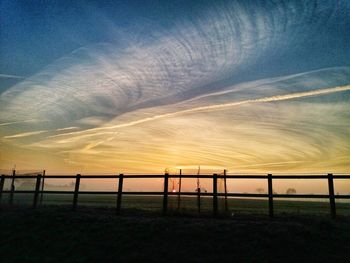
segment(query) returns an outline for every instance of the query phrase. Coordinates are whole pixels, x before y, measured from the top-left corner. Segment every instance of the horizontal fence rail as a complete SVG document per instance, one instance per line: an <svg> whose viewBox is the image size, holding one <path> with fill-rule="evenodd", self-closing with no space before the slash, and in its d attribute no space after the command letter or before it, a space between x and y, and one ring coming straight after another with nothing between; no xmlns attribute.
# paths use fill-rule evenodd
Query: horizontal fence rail
<svg viewBox="0 0 350 263"><path fill-rule="evenodd" d="M90 194L99 195L116 195L116 213L120 214L122 203L122 195L152 196L163 196L162 211L166 216L168 208L168 196L178 196L178 209L180 206L180 196L198 196L198 209L200 212L200 196L212 197L213 215L218 215L218 197L225 197L225 211L227 211L227 197L268 198L269 217L274 217L274 198L313 199L329 199L330 211L331 218L336 218L336 208L335 199L350 199L350 195L334 195L334 179L350 179L350 175L346 174L342 175L335 175L331 174L323 175L318 174L298 175L274 175L270 174L264 175L228 175L225 170L223 174L181 174L181 169L179 175L171 175L167 173L162 175L158 174L140 174L98 175L45 175L45 172L35 175L31 174L27 175L17 175L15 169L11 175L1 175L0 182L0 202L4 193L9 194L9 204L13 203L14 194L33 194L33 208L38 207L38 202L42 205L43 195L46 194L67 195L68 194L73 195L72 205L73 209L77 209L79 195L86 195ZM323 179L328 181L328 194L278 194L273 192L273 180L283 180L285 179L304 179L308 180L317 179ZM266 180L267 184L268 193L265 194L261 193L257 194L253 193L228 193L226 186L226 179L259 179ZM123 184L125 179L141 179L139 178L154 179L164 179L163 191L123 191ZM84 191L80 190L80 183L81 179L118 179L117 191ZM206 179L211 179L213 184L213 192L201 192L199 187L196 192L181 192L181 179L185 178ZM74 187L74 191L44 190L44 182L49 179L75 179ZM35 190L16 190L14 185L15 179L35 179ZM169 192L168 188L169 184L169 180L174 178L180 179L180 186L178 192ZM224 179L225 193L218 193L218 179ZM5 180L10 180L11 184L10 190L4 190Z"/></svg>

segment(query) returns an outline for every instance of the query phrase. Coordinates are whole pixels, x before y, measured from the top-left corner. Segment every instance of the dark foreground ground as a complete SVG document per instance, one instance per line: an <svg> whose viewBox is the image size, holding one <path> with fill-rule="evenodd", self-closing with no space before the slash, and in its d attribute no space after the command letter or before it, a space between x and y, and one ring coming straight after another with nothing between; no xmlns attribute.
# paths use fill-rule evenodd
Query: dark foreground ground
<svg viewBox="0 0 350 263"><path fill-rule="evenodd" d="M170 216L164 217L155 214L125 213L120 216L116 216L113 209L80 207L76 212L61 206L49 206L34 210L29 208L17 207L3 207L0 212L0 262L7 262L349 262L350 236L350 217L342 217L332 221L328 216L302 216L294 217L281 215L271 221L267 216L255 215L225 218Z"/></svg>

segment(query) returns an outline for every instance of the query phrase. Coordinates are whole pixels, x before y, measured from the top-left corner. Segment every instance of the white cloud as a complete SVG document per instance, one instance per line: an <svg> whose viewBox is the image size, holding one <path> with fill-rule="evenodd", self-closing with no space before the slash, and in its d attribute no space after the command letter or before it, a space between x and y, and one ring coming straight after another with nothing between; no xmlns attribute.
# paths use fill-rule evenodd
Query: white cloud
<svg viewBox="0 0 350 263"><path fill-rule="evenodd" d="M41 131L27 132L11 135L5 136L2 138L7 139L11 139L20 138L27 137L40 134L48 132L47 130L45 130Z"/></svg>

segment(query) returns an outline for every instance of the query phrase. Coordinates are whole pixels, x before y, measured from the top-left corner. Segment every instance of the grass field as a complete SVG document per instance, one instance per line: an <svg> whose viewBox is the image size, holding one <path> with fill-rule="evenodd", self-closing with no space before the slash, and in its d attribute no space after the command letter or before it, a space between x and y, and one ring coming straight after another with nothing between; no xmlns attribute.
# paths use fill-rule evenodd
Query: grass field
<svg viewBox="0 0 350 263"><path fill-rule="evenodd" d="M160 216L155 213L140 212L136 214L126 213L120 216L116 216L113 209L106 207L93 207L83 206L74 212L69 207L52 205L36 209L32 209L21 206L11 206L4 205L0 212L0 255L2 263L11 262L347 262L350 243L350 217L342 217L332 220L327 215L313 216L293 216L281 214L273 219L263 215L245 215L234 217L221 217L217 218L192 216Z"/></svg>
<svg viewBox="0 0 350 263"><path fill-rule="evenodd" d="M301 200L289 200L274 199L274 210L276 215L282 215L286 214L297 215L329 215L330 212L328 199L311 201ZM256 199L228 198L228 215L232 216L247 215L251 214L264 215L268 215L268 204L267 199ZM122 199L122 210L127 211L134 210L146 212L151 212L160 213L162 208L162 196L132 196L124 195ZM169 196L168 203L168 209L169 213L176 213L193 215L198 214L197 198L192 196L182 196L180 209L178 211L178 200L176 196ZM88 195L80 195L78 205L81 206L114 208L116 205L116 195ZM45 206L50 205L72 205L73 194L63 195L57 195L51 194L44 196L42 204ZM32 206L33 194L15 194L14 199L14 204L24 206ZM201 214L210 214L212 211L212 197L201 197ZM343 216L350 216L350 203L342 202L336 202L337 214ZM224 199L219 197L219 212L224 213ZM2 203L6 204L9 196L4 194L2 199Z"/></svg>

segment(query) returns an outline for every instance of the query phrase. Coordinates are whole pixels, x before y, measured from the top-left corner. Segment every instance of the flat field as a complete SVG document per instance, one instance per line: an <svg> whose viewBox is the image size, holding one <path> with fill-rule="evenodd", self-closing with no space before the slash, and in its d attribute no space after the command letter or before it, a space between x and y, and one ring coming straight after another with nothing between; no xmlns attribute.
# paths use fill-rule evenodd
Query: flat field
<svg viewBox="0 0 350 263"><path fill-rule="evenodd" d="M276 215L312 215L317 216L322 215L326 216L330 214L329 202L328 199L301 200L291 199L280 199L274 198L274 211ZM241 199L243 198L228 198L228 208L225 213L225 203L224 198L219 198L218 203L219 213L234 217L242 215L268 215L268 200L265 198L256 199L252 198ZM162 207L162 196L137 196L123 195L122 200L122 212L128 213L134 211L161 213ZM168 196L168 211L170 214L193 215L198 215L198 200L196 196L181 196L180 204L177 196ZM114 208L116 207L116 195L106 195L80 194L77 206ZM43 195L42 206L59 205L72 206L73 194L58 195L52 194ZM30 207L33 202L33 194L14 194L14 204L18 206ZM200 197L200 215L208 215L212 213L212 197ZM343 201L336 201L337 214L341 216L350 216L350 203ZM3 194L2 203L6 205L9 199L8 194Z"/></svg>
<svg viewBox="0 0 350 263"><path fill-rule="evenodd" d="M350 243L350 217L340 216L335 220L330 219L328 215L305 215L279 214L272 220L263 214L245 213L229 216L221 216L214 218L208 215L185 215L161 216L157 213L144 210L133 213L133 209L125 209L122 215L116 216L112 207L81 206L74 212L70 206L58 205L49 205L36 209L23 206L11 206L3 205L0 212L0 258L2 263L9 262L347 262ZM256 207L260 207L260 203L249 200Z"/></svg>

